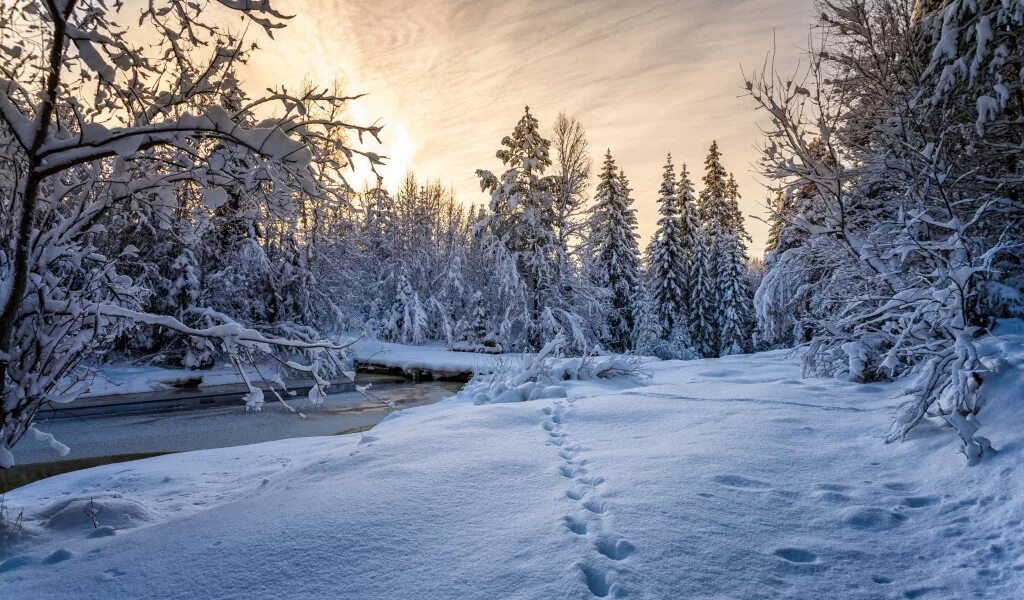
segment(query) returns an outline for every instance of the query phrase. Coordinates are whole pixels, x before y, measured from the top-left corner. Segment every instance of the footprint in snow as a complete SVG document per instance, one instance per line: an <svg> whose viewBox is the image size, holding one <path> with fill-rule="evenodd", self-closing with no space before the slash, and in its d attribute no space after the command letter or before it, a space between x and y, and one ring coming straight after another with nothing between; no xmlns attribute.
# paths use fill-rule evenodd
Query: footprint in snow
<svg viewBox="0 0 1024 600"><path fill-rule="evenodd" d="M572 500L577 501L582 500L585 496L587 492L587 488L582 486L578 486L570 489L566 491L566 497Z"/></svg>
<svg viewBox="0 0 1024 600"><path fill-rule="evenodd" d="M610 595L619 595L613 593L618 587L615 583L615 572L600 567L581 565L580 568L586 584L590 592L595 596L601 598L607 597Z"/></svg>
<svg viewBox="0 0 1024 600"><path fill-rule="evenodd" d="M729 474L720 475L713 477L714 481L724 486L740 489L747 489L751 490L768 488L770 485L762 481L739 475Z"/></svg>
<svg viewBox="0 0 1024 600"><path fill-rule="evenodd" d="M903 595L906 598L910 600L915 600L918 598L922 598L926 596L931 596L936 598L943 597L949 597L938 593L945 591L945 588L935 587L922 587L905 591Z"/></svg>
<svg viewBox="0 0 1024 600"><path fill-rule="evenodd" d="M567 479L571 479L575 477L580 473L580 469L574 466L570 465L563 465L559 466L559 470L563 476Z"/></svg>
<svg viewBox="0 0 1024 600"><path fill-rule="evenodd" d="M614 561L620 561L630 556L635 550L635 546L626 540L612 536L600 538L596 543L595 547L600 554Z"/></svg>
<svg viewBox="0 0 1024 600"><path fill-rule="evenodd" d="M565 516L563 520L567 529L577 535L586 535L588 528L587 523L583 520L573 516Z"/></svg>
<svg viewBox="0 0 1024 600"><path fill-rule="evenodd" d="M851 528L864 531L883 531L893 529L899 526L909 518L900 513L878 508L859 508L849 511L843 520L845 525Z"/></svg>
<svg viewBox="0 0 1024 600"><path fill-rule="evenodd" d="M11 571L30 564L34 562L32 558L25 556L15 556L0 563L0 573Z"/></svg>
<svg viewBox="0 0 1024 600"><path fill-rule="evenodd" d="M774 551L774 554L782 559L792 563L813 563L817 561L817 557L813 552L798 548L780 548Z"/></svg>

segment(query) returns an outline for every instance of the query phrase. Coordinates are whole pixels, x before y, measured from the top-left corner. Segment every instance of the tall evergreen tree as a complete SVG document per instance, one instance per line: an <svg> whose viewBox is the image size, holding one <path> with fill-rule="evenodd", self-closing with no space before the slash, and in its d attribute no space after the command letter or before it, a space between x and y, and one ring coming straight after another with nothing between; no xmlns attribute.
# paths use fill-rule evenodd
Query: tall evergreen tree
<svg viewBox="0 0 1024 600"><path fill-rule="evenodd" d="M715 302L716 290L716 283L713 273L710 241L702 226L698 224L693 239L689 280L690 284L690 308L689 315L691 336L696 352L703 357L714 357L717 349L717 307Z"/></svg>
<svg viewBox="0 0 1024 600"><path fill-rule="evenodd" d="M741 197L734 175L730 172L726 187L726 197L728 201L728 217L724 225L724 229L738 236L743 241L749 241L750 237L746 230L743 218L742 213L739 207L739 201Z"/></svg>
<svg viewBox="0 0 1024 600"><path fill-rule="evenodd" d="M676 188L677 192L680 228L682 237L682 244L686 258L686 283L687 297L686 301L687 313L691 322L691 338L695 338L692 328L694 319L691 313L694 309L691 300L696 283L695 270L696 258L698 254L707 255L707 249L701 249L700 245L705 243L693 186L686 163L681 166L679 178Z"/></svg>
<svg viewBox="0 0 1024 600"><path fill-rule="evenodd" d="M717 142L712 142L705 164L704 187L700 195L699 210L709 250L708 281L700 283L705 289L700 294L699 302L714 311L714 315L701 315L702 328L709 325L711 329L700 333L701 351L706 357L739 352L749 347L749 332L754 328L749 283L746 277L746 253L743 241L748 238L739 207L739 190L734 177L723 167Z"/></svg>
<svg viewBox="0 0 1024 600"><path fill-rule="evenodd" d="M716 294L719 302L717 326L718 342L717 355L722 356L741 353L747 350L749 346L753 324L751 298L746 270L745 250L742 242L735 233L725 233L716 238L714 247L718 269L716 280Z"/></svg>
<svg viewBox="0 0 1024 600"><path fill-rule="evenodd" d="M659 192L659 214L658 227L648 248L650 294L654 312L662 329L662 336L668 338L677 327L688 327L686 315L689 302L687 285L689 257L681 218L680 201L676 186L674 167L669 153L664 169L663 179Z"/></svg>
<svg viewBox="0 0 1024 600"><path fill-rule="evenodd" d="M638 316L637 299L641 293L642 280L641 276L636 213L630 193L629 183L624 173L619 171L609 150L600 173L593 210L590 221L589 260L590 275L596 284L607 289L609 293L605 310L608 347L618 351L626 351L632 347L633 332Z"/></svg>
<svg viewBox="0 0 1024 600"><path fill-rule="evenodd" d="M527 345L538 349L542 344L541 320L546 308L561 305L559 264L563 264L563 253L554 231L555 211L551 179L544 176L545 169L551 165L548 141L540 135L538 123L527 107L512 134L502 140L502 148L495 154L507 168L500 178L488 171L478 170L477 174L481 179L481 188L491 194L490 213L484 226L489 227L515 258L517 268L526 290L525 322L527 330Z"/></svg>
<svg viewBox="0 0 1024 600"><path fill-rule="evenodd" d="M728 174L721 162L721 155L717 141L713 141L705 162L705 173L702 179L704 187L700 194L698 204L700 219L705 229L710 236L714 237L727 230L730 224L731 216L729 197L729 186L727 178Z"/></svg>

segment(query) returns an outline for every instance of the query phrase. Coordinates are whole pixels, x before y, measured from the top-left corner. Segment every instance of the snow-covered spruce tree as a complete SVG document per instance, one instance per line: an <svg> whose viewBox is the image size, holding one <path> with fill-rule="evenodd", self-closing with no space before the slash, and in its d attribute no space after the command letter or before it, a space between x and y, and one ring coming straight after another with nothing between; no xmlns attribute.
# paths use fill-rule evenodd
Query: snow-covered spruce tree
<svg viewBox="0 0 1024 600"><path fill-rule="evenodd" d="M681 198L678 192L674 166L669 155L665 164L663 179L659 192L659 217L657 229L648 248L648 283L653 311L662 331L660 338L679 340L682 333L685 339L689 340L689 300L688 275L690 268L690 248L686 247L691 235L683 229L689 224L683 222L681 211ZM690 348L679 348L677 355L689 354Z"/></svg>
<svg viewBox="0 0 1024 600"><path fill-rule="evenodd" d="M676 353L671 351L666 341L662 339L663 331L651 291L645 286L642 290L642 295L638 300L637 321L634 332L633 352L639 355L655 356L666 359L680 358ZM668 355L663 355L665 350L669 350Z"/></svg>
<svg viewBox="0 0 1024 600"><path fill-rule="evenodd" d="M753 293L749 286L748 269L749 259L745 245L750 241L739 206L740 195L735 177L730 173L726 188L728 203L728 216L723 233L716 240L717 281L716 285L719 302L719 355L727 355L750 351L756 322L752 305Z"/></svg>
<svg viewBox="0 0 1024 600"><path fill-rule="evenodd" d="M526 322L527 290L519 272L516 258L497 237L488 225L490 221L486 210L479 211L479 221L473 231L467 267L472 288L482 294L480 301L487 319L488 336L504 349L516 349L526 347L528 327Z"/></svg>
<svg viewBox="0 0 1024 600"><path fill-rule="evenodd" d="M717 141L713 141L705 161L705 172L702 178L703 188L698 197L698 209L701 222L706 232L713 238L730 230L732 217L729 193L728 174L721 161L721 154Z"/></svg>
<svg viewBox="0 0 1024 600"><path fill-rule="evenodd" d="M468 309L467 321L457 342L451 346L453 350L472 352L500 353L502 349L497 340L497 336L491 328L491 322L481 292L473 293L467 305Z"/></svg>
<svg viewBox="0 0 1024 600"><path fill-rule="evenodd" d="M620 172L608 149L600 174L589 222L589 232L587 266L589 276L595 285L608 290L609 294L603 312L608 334L604 341L610 349L622 352L631 349L638 312L637 300L641 296L643 283L639 253L636 212L632 205L631 190L624 172Z"/></svg>
<svg viewBox="0 0 1024 600"><path fill-rule="evenodd" d="M727 233L719 236L715 241L716 262L718 266L716 288L719 301L718 310L718 336L719 344L718 355L723 356L742 353L748 350L752 325L752 311L746 265L745 248L738 236L732 233Z"/></svg>
<svg viewBox="0 0 1024 600"><path fill-rule="evenodd" d="M478 170L482 190L491 193L490 212L480 226L487 228L513 258L525 293L525 313L519 317L506 316L505 322L511 326L513 321L521 319L525 332L524 347L538 349L544 344L544 329L550 329L552 320L556 321L569 339L583 343L584 320L576 314L561 292L562 277L557 266L568 263L554 231L555 215L555 201L552 194L553 182L543 174L551 164L548 141L540 135L537 119L527 109L512 133L501 141L503 147L496 155L507 169L500 178L488 171Z"/></svg>
<svg viewBox="0 0 1024 600"><path fill-rule="evenodd" d="M458 339L465 324L466 302L474 289L469 273L470 219L476 219L475 212L468 213L438 181L421 183L411 171L405 177L394 194L389 193L380 181L375 188L366 190L355 200L361 216L358 234L361 261L370 285L364 297L352 300L350 311L363 316L362 328L369 335L395 341L404 339L401 326L393 325L402 321L393 310L396 303L404 306L417 296L421 307L426 313L426 324L420 329L423 340L443 340L450 345ZM406 283L410 291L405 298L398 298L398 292ZM405 276L405 284L398 280Z"/></svg>
<svg viewBox="0 0 1024 600"><path fill-rule="evenodd" d="M20 176L6 179L0 212L0 381L0 468L14 464L10 450L32 427L33 418L43 403L72 400L83 388L78 366L93 353L105 351L119 334L140 324L157 325L189 336L214 340L236 365L260 352L306 353L310 364L288 363L289 367L307 371L322 386L328 371L343 368L340 344L302 333L285 338L257 331L205 306L189 306L186 313L197 318L191 326L171 316L148 313L141 302L151 292L117 271L115 251L98 252L106 218L115 212L130 216L126 221L155 219L160 205L180 193L223 195L197 190L219 185L220 166L211 159L218 144L251 152L246 178L259 180L278 206L291 206L297 193L323 194L313 174L320 159L314 141L342 127L376 136L378 129L305 117L296 109L305 102L341 106L348 99L320 92L298 97L282 88L231 111L209 99L226 86L238 85L229 75L232 64L244 58L246 43L217 26L214 13L235 11L268 32L283 25L284 18L267 3L238 3L226 0L211 8L177 0L150 2L132 19L120 3L100 0L49 2L28 0L8 5L0 22L0 38L33 41L0 47L4 57L4 80L0 84L0 118L6 164ZM138 35L127 37L116 19L129 19ZM263 399L255 387L250 395L255 406ZM251 127L249 119L255 114L264 116ZM135 45L130 39L145 39L148 43Z"/></svg>
<svg viewBox="0 0 1024 600"><path fill-rule="evenodd" d="M809 238L781 255L761 286L785 284L775 271L805 269L824 256L834 267L815 284L828 287L830 310L816 309L815 335L806 354L809 368L862 381L911 373L915 376L887 439L900 439L925 417L941 417L958 431L969 459L979 459L988 443L975 435L988 366L978 356L974 341L998 317L1020 313L1022 268L1019 258L1024 211L1021 207L1022 150L1018 139L1023 108L1024 8L1019 0L919 2L881 0L868 4L846 0L825 5L820 21L823 37L810 52L807 75L794 81L767 70L748 83L753 99L774 118L763 156L764 172L782 187L812 185L821 222L799 221ZM762 297L768 301L787 296L773 292Z"/></svg>
<svg viewBox="0 0 1024 600"><path fill-rule="evenodd" d="M709 298L701 298L706 303L709 299L715 313L712 321L712 331L701 331L697 334L702 353L706 356L719 356L738 352L748 348L754 321L750 301L751 297L745 276L746 258L744 240L748 238L738 204L739 194L734 177L728 174L721 162L721 154L716 140L712 144L705 162L704 188L700 194L698 207L709 250L709 266L712 291Z"/></svg>
<svg viewBox="0 0 1024 600"><path fill-rule="evenodd" d="M700 218L694 188L686 163L681 166L677 187L679 216L682 238L682 244L687 258L686 281L687 298L686 313L689 329L689 339L695 353L699 356L710 356L713 350L712 339L708 332L713 332L714 307L713 303L713 281L711 277L710 248Z"/></svg>
<svg viewBox="0 0 1024 600"><path fill-rule="evenodd" d="M717 344L718 307L716 303L716 280L714 275L711 251L711 241L702 226L699 225L693 238L689 279L690 298L688 315L692 342L697 353L704 358L716 356Z"/></svg>

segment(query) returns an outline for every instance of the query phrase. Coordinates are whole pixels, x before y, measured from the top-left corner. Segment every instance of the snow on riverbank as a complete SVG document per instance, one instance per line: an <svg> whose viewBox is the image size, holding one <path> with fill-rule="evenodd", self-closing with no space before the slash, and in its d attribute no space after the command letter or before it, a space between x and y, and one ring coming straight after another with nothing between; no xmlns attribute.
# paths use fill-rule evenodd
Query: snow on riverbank
<svg viewBox="0 0 1024 600"><path fill-rule="evenodd" d="M88 381L88 385L82 397L125 395L168 390L187 383L195 387L206 387L241 383L241 379L236 368L229 366L221 366L204 370L116 364L94 367ZM259 374L250 368L249 373L250 377L255 377Z"/></svg>
<svg viewBox="0 0 1024 600"><path fill-rule="evenodd" d="M497 355L468 352L459 352L448 350L439 345L411 346L372 340L359 340L350 349L351 355L357 363L399 369L409 373L425 371L441 376L491 372L498 366L521 360L526 355L513 353Z"/></svg>
<svg viewBox="0 0 1024 600"><path fill-rule="evenodd" d="M984 432L1000 451L968 468L950 431L926 424L902 444L882 444L898 384L858 385L826 379L802 379L795 359L784 351L706 361L649 363L649 381L567 382L568 397L517 403L475 405L467 400L451 400L398 413L364 435L298 439L173 455L76 472L36 483L8 494L8 505L25 508L31 537L13 549L0 566L0 598L278 598L282 597L535 599L608 597L664 599L839 598L846 600L888 598L1019 598L1024 590L1024 470L1020 400L1021 335L986 343L985 348L1005 355L1001 374L989 379L990 403ZM98 508L96 530L84 509Z"/></svg>
<svg viewBox="0 0 1024 600"><path fill-rule="evenodd" d="M398 369L408 372L425 371L441 376L451 376L492 371L496 366L521 359L521 354L495 355L447 350L438 345L410 346L360 338L350 349L352 358L365 366L375 366ZM84 397L134 394L172 389L187 382L199 388L243 383L234 366L220 366L205 370L112 364L94 368ZM260 373L277 374L277 365L261 365L260 371L247 367L249 379L257 382Z"/></svg>

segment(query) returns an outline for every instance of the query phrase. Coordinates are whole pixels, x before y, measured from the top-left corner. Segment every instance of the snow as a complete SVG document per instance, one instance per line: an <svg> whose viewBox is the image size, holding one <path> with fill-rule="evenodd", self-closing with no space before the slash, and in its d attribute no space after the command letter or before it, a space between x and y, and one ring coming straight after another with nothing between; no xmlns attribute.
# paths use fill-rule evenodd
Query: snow
<svg viewBox="0 0 1024 600"><path fill-rule="evenodd" d="M499 355L481 353L452 351L438 345L411 346L361 338L349 350L354 360L361 365L399 369L408 373L426 371L439 376L447 376L490 372L499 366L523 359L527 354L508 353Z"/></svg>
<svg viewBox="0 0 1024 600"><path fill-rule="evenodd" d="M1024 590L1024 496L1019 391L1024 383L1024 327L1007 326L979 345L986 356L1000 356L985 386L984 432L998 449L976 466L967 467L957 438L930 421L915 429L904 444L882 444L900 383L863 385L832 379L800 378L799 356L783 351L699 361L646 363L649 378L557 382L569 397L478 405L463 396L397 413L364 435L305 438L171 455L65 474L10 492L5 502L16 511L24 507L29 536L0 562L0 598L230 598L341 597L348 599L447 598L805 598L1017 598ZM419 360L451 358L436 349L411 351Z"/></svg>
<svg viewBox="0 0 1024 600"><path fill-rule="evenodd" d="M221 366L206 370L199 370L150 366L138 366L122 364L98 365L91 369L94 373L89 382L88 389L81 397L88 397L135 394L147 392L174 389L177 384L196 379L201 379L197 387L206 387L242 383L238 371L232 366ZM266 373L268 365L262 365L263 372Z"/></svg>

